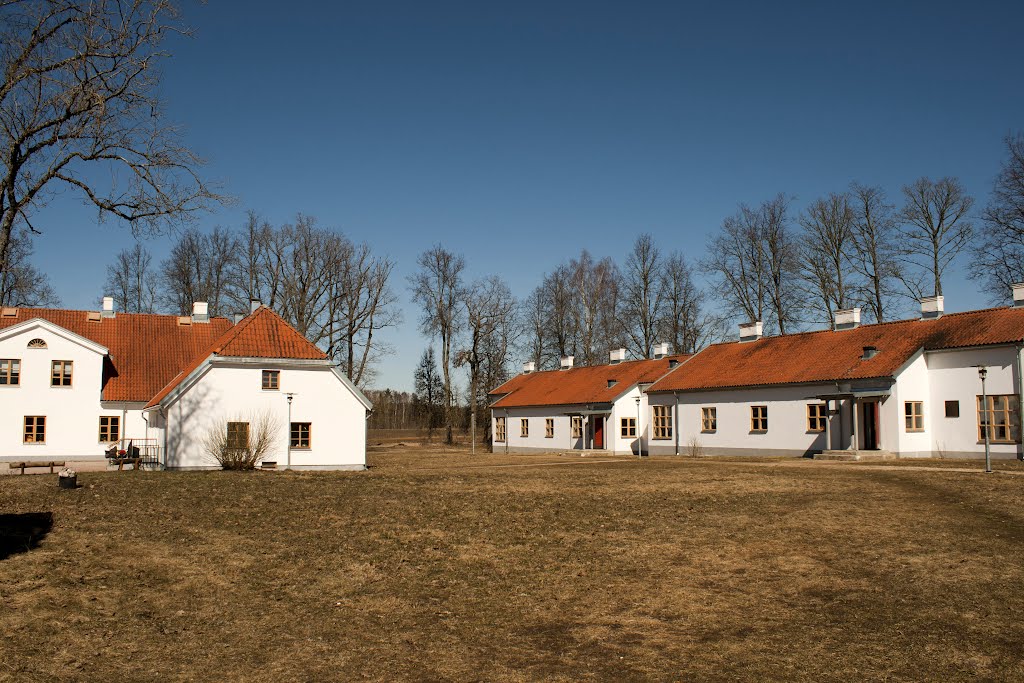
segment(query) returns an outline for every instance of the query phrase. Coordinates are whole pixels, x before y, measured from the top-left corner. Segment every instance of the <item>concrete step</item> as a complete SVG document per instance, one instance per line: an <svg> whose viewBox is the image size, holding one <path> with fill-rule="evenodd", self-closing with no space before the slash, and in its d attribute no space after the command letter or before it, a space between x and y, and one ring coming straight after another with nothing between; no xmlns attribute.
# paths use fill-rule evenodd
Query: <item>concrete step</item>
<svg viewBox="0 0 1024 683"><path fill-rule="evenodd" d="M897 459L893 453L887 451L873 450L827 450L814 456L814 460L833 461L853 461L876 460L884 460Z"/></svg>

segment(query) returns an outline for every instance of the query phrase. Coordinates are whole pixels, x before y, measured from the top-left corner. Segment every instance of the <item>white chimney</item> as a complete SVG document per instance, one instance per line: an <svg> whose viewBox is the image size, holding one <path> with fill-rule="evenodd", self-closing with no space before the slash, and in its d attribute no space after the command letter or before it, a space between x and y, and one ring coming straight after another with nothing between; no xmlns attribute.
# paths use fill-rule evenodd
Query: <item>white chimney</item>
<svg viewBox="0 0 1024 683"><path fill-rule="evenodd" d="M744 342L755 341L761 339L763 335L763 321L754 321L747 323L741 323L739 327L740 342Z"/></svg>
<svg viewBox="0 0 1024 683"><path fill-rule="evenodd" d="M193 311L192 318L193 322L209 322L208 307L208 302L197 301L193 303Z"/></svg>
<svg viewBox="0 0 1024 683"><path fill-rule="evenodd" d="M569 355L567 356L562 356L560 360L560 368L563 370L572 369L574 361L574 356Z"/></svg>
<svg viewBox="0 0 1024 683"><path fill-rule="evenodd" d="M935 296L920 299L921 307L921 315L922 319L935 319L941 317L944 311L944 300L943 296Z"/></svg>
<svg viewBox="0 0 1024 683"><path fill-rule="evenodd" d="M523 362L523 374L529 374L535 372L536 368L536 363L533 361Z"/></svg>
<svg viewBox="0 0 1024 683"><path fill-rule="evenodd" d="M105 296L102 300L102 317L107 318L111 318L115 316L114 309L114 302L113 297Z"/></svg>
<svg viewBox="0 0 1024 683"><path fill-rule="evenodd" d="M1015 283L1011 285L1013 301L1013 307L1020 307L1024 306L1024 283Z"/></svg>
<svg viewBox="0 0 1024 683"><path fill-rule="evenodd" d="M669 354L669 344L664 342L654 345L654 355L655 359L659 359L663 358Z"/></svg>
<svg viewBox="0 0 1024 683"><path fill-rule="evenodd" d="M834 330L840 330L853 329L859 327L861 319L861 309L857 307L852 309L838 310L834 312Z"/></svg>
<svg viewBox="0 0 1024 683"><path fill-rule="evenodd" d="M624 361L626 358L626 348L612 349L609 354L610 363L618 363Z"/></svg>
<svg viewBox="0 0 1024 683"><path fill-rule="evenodd" d="M262 305L260 299L250 299L250 313L256 312L260 307Z"/></svg>

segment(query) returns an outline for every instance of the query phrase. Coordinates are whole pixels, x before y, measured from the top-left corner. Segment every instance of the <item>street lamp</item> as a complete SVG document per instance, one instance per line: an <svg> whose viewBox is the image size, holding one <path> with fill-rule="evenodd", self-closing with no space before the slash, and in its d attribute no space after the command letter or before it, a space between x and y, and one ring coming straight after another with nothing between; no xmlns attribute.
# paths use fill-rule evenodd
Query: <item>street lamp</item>
<svg viewBox="0 0 1024 683"><path fill-rule="evenodd" d="M286 394L288 406L288 422L286 432L287 443L286 468L290 470L291 440L291 412L294 393L288 393Z"/></svg>
<svg viewBox="0 0 1024 683"><path fill-rule="evenodd" d="M992 473L990 451L990 415L987 398L986 385L987 367L978 365L978 374L981 381L982 391L982 426L984 435L985 451L985 473Z"/></svg>
<svg viewBox="0 0 1024 683"><path fill-rule="evenodd" d="M639 395L634 398L637 406L636 431L638 446L638 457L642 457L642 438L640 412L641 397Z"/></svg>

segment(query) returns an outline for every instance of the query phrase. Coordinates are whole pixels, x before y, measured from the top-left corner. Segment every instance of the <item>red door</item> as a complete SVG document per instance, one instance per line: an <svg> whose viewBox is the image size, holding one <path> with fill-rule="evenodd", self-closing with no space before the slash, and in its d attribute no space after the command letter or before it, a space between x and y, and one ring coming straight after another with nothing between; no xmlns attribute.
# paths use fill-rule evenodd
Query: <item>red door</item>
<svg viewBox="0 0 1024 683"><path fill-rule="evenodd" d="M604 449L604 438L603 433L604 421L604 417L594 417L594 449Z"/></svg>

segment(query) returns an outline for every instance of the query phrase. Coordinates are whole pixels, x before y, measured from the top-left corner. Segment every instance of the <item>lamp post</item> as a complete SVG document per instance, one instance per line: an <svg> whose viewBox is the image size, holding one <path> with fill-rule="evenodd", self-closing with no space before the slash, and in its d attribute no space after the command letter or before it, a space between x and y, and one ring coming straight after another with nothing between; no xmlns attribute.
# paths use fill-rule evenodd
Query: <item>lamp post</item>
<svg viewBox="0 0 1024 683"><path fill-rule="evenodd" d="M984 366L978 366L978 372L982 387L982 426L984 435L985 451L985 473L992 473L990 451L990 415L987 398L986 386L987 368Z"/></svg>
<svg viewBox="0 0 1024 683"><path fill-rule="evenodd" d="M291 438L291 412L294 393L290 393L286 394L288 406L288 422L286 430L287 445L286 458L286 469L290 470Z"/></svg>
<svg viewBox="0 0 1024 683"><path fill-rule="evenodd" d="M636 431L638 446L638 457L642 457L642 435L640 423L641 423L640 416L640 409L641 397L638 395L635 399L637 407Z"/></svg>

